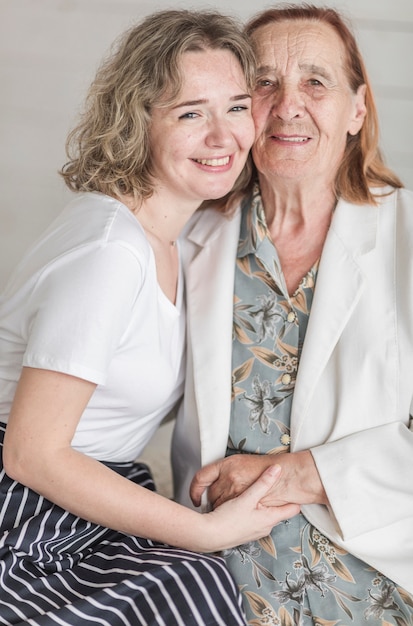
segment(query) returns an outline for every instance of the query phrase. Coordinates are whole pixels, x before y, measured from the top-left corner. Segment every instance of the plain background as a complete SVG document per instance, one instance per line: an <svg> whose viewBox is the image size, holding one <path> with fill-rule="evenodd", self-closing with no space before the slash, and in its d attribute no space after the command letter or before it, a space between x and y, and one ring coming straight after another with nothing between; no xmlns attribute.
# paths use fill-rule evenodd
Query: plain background
<svg viewBox="0 0 413 626"><path fill-rule="evenodd" d="M87 88L101 59L108 51L113 40L123 31L144 16L156 10L168 8L217 9L245 20L257 12L280 3L260 0L217 0L213 2L190 1L88 0L0 0L0 289L25 250L63 206L70 195L56 171L65 163L64 143L68 132L76 121ZM381 146L387 161L399 175L407 187L413 188L413 0L343 0L327 3L314 0L315 5L327 4L342 11L351 21L367 65L377 102L381 126ZM169 442L169 426L162 429L147 454L161 480L161 491L170 492L168 456L160 453Z"/></svg>

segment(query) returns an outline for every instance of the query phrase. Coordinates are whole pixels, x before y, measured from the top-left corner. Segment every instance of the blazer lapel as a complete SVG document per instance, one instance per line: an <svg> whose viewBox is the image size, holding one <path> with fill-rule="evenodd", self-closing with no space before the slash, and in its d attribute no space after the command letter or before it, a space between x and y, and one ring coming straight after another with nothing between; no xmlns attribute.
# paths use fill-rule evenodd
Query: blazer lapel
<svg viewBox="0 0 413 626"><path fill-rule="evenodd" d="M327 363L363 291L364 279L358 261L360 257L370 252L375 246L378 213L376 207L368 206L358 206L340 201L336 208L320 261L315 292L298 373L291 416L291 432L295 450L299 442L302 429L314 390Z"/></svg>
<svg viewBox="0 0 413 626"><path fill-rule="evenodd" d="M240 214L239 210L230 218L226 218L217 212L208 210L201 214L191 229L187 231L185 245L188 251L184 258L188 317L188 344L192 352L194 385L200 428L202 463L207 463L225 454L229 428L231 389L233 293L235 261L239 235Z"/></svg>

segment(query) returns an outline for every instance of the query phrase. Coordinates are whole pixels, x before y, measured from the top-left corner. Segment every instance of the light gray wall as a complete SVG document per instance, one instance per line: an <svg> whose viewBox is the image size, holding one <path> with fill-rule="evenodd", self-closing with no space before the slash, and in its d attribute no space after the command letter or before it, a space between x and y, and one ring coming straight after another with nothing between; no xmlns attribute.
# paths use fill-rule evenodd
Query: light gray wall
<svg viewBox="0 0 413 626"><path fill-rule="evenodd" d="M118 34L133 23L154 10L173 7L198 8L216 8L244 19L272 4L261 0L218 0L208 3L195 0L145 2L134 0L0 0L0 288L29 243L41 232L53 216L59 211L69 195L56 172L65 161L64 146L65 138L74 121L88 85L102 56ZM375 89L382 128L382 145L388 161L409 187L413 187L413 0L343 0L330 4L343 11L352 19Z"/></svg>

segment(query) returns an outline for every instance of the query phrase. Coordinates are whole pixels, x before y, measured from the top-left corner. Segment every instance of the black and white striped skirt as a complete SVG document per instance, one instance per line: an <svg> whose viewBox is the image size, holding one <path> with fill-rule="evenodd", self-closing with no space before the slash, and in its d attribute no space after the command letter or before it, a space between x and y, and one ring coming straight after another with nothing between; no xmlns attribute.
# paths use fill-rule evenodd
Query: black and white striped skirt
<svg viewBox="0 0 413 626"><path fill-rule="evenodd" d="M5 474L0 454L0 625L73 626L99 625L106 626L193 626L239 626L245 624L240 597L236 586L221 559L174 548L144 539L125 535L90 523L59 508L24 486L12 480ZM136 483L154 490L153 481L147 467L141 464L128 463L109 466ZM5 425L0 425L0 449L1 453Z"/></svg>

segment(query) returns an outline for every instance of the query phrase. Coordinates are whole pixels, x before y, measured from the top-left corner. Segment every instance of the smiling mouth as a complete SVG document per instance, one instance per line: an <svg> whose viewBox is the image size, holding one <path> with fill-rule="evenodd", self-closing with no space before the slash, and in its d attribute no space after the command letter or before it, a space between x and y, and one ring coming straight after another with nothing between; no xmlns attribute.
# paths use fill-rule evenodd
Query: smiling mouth
<svg viewBox="0 0 413 626"><path fill-rule="evenodd" d="M285 137L274 135L271 137L279 141L291 143L303 143L309 140L311 138L307 137Z"/></svg>
<svg viewBox="0 0 413 626"><path fill-rule="evenodd" d="M228 164L230 160L230 156L225 156L225 157L209 159L194 159L194 161L203 165L211 166L214 167L219 166L223 166Z"/></svg>

